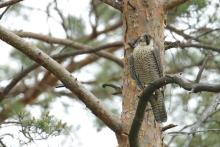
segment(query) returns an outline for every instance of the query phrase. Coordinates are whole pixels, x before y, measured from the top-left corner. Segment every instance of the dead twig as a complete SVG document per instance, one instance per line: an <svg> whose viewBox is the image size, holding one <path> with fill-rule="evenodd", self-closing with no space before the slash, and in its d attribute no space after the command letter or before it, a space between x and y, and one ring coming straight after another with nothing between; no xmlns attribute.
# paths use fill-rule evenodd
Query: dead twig
<svg viewBox="0 0 220 147"><path fill-rule="evenodd" d="M21 1L24 1L22 0L9 0L11 1L1 2L0 4L0 8L1 8L13 5Z"/></svg>
<svg viewBox="0 0 220 147"><path fill-rule="evenodd" d="M172 128L176 127L178 125L173 124L169 124L169 125L162 127L161 131L165 131Z"/></svg>

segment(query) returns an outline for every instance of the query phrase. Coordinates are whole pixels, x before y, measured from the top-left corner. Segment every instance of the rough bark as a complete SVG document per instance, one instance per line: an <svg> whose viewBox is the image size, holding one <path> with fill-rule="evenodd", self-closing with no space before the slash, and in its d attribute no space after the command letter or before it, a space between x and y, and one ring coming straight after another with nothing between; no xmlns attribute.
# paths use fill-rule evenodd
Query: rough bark
<svg viewBox="0 0 220 147"><path fill-rule="evenodd" d="M125 63L123 85L124 89L123 90L123 110L121 120L122 118L123 131L124 133L118 137L119 141L119 146L124 147L129 146L128 135L133 118L136 110L138 99L138 93L135 82L131 78L128 66L128 57L133 50L128 46L128 42L129 42L135 39L139 36L146 32L152 36L155 40L161 51L161 55L163 60L164 46L164 10L162 1L156 0L158 1L152 0L141 0L131 1L125 0L122 7L123 9L123 19L125 51ZM139 136L139 143L140 147L150 147L154 146L158 147L163 146L162 136L160 128L160 124L156 123L153 115L152 111L146 111L145 118L142 124L142 128L140 129ZM148 106L147 109L151 107Z"/></svg>

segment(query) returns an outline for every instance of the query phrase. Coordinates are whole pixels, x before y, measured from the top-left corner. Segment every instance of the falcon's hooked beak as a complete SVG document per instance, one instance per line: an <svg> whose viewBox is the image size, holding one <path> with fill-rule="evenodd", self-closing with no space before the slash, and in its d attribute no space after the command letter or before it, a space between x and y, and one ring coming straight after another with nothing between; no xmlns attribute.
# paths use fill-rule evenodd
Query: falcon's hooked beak
<svg viewBox="0 0 220 147"><path fill-rule="evenodd" d="M149 45L152 38L149 34L145 33L141 36L141 40L142 39L147 43L145 44Z"/></svg>

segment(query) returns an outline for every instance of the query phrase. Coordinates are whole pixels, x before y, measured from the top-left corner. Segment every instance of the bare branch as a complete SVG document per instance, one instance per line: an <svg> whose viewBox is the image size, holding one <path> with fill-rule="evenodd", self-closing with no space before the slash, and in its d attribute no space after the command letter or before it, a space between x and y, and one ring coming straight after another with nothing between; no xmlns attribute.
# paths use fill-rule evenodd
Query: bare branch
<svg viewBox="0 0 220 147"><path fill-rule="evenodd" d="M220 28L212 29L209 30L204 33L201 34L195 37L188 34L184 33L184 30L181 30L174 27L170 25L167 25L166 28L167 29L170 31L175 33L183 37L184 39L189 40L194 40L198 42L205 42L201 40L200 41L200 37L201 37L210 33L214 32L215 31L219 31L220 29Z"/></svg>
<svg viewBox="0 0 220 147"><path fill-rule="evenodd" d="M71 92L61 91L57 92L59 91L52 91L53 94L60 97L61 96L66 96L76 100L79 100L75 98L78 97Z"/></svg>
<svg viewBox="0 0 220 147"><path fill-rule="evenodd" d="M0 8L1 8L13 5L21 1L24 1L22 0L9 0L11 1L1 2L0 4Z"/></svg>
<svg viewBox="0 0 220 147"><path fill-rule="evenodd" d="M67 39L68 38L72 37L68 34L68 26L67 21L65 17L61 11L58 7L58 5L57 0L53 0L54 4L55 4L55 8L54 8L57 12L62 22L61 23L62 27L64 30L66 34Z"/></svg>
<svg viewBox="0 0 220 147"><path fill-rule="evenodd" d="M165 7L166 10L169 10L174 8L190 0L166 0Z"/></svg>
<svg viewBox="0 0 220 147"><path fill-rule="evenodd" d="M184 127L177 131L180 132L181 132L186 129L194 125L195 124L191 124L189 125L185 125ZM172 143L176 136L175 134L174 137L173 135L167 144L168 146Z"/></svg>
<svg viewBox="0 0 220 147"><path fill-rule="evenodd" d="M69 39L64 39L53 37L52 37L45 35L29 32L25 32L17 31L19 32L15 32L18 36L22 37L31 38L43 41L48 43L51 44L51 43L63 45L78 49L85 49L85 50L93 48L91 46L85 45ZM114 42L119 46L123 46L123 42L117 41L119 42Z"/></svg>
<svg viewBox="0 0 220 147"><path fill-rule="evenodd" d="M115 47L122 47L123 45L123 43L121 42L112 42L114 43L109 43L104 45L98 46L100 47L94 47L96 48L89 47L89 48L77 51L75 51L68 53L59 54L56 56L53 57L55 58L66 58L71 56L72 57L78 55L86 54L90 53L94 53L99 51L102 50Z"/></svg>
<svg viewBox="0 0 220 147"><path fill-rule="evenodd" d="M0 139L0 145L3 147L7 147L3 142L1 137Z"/></svg>
<svg viewBox="0 0 220 147"><path fill-rule="evenodd" d="M89 13L89 22L92 29L91 35L88 35L92 38L95 38L97 33L97 29L99 22L99 17L97 9L98 5L101 4L100 2L92 0L90 3L91 7L91 9ZM92 21L92 17L91 17L94 13L94 22ZM87 40L89 40L88 38Z"/></svg>
<svg viewBox="0 0 220 147"><path fill-rule="evenodd" d="M3 95L2 97L3 99L5 95L6 96L13 87L24 77L33 70L39 66L37 63L34 63L34 64L30 66L16 75L9 84L5 87L3 91Z"/></svg>
<svg viewBox="0 0 220 147"><path fill-rule="evenodd" d="M199 92L203 91L214 92L220 92L220 84L216 85L217 84L205 84L199 83L201 84L189 82L180 78L181 77L175 76L166 76L154 81L147 86L144 90L139 97L140 98L138 104L137 108L131 127L129 134L129 139L131 146L132 147L138 147L138 133L140 129L144 117L146 106L150 97L151 97L154 91L168 84L173 83L177 84L178 85L186 90L193 92Z"/></svg>
<svg viewBox="0 0 220 147"><path fill-rule="evenodd" d="M184 39L188 40L191 39L189 40L194 40L200 42L200 40L196 37L194 37L184 33L184 30L180 30L170 25L167 25L166 28L167 29L173 32L174 32L179 35L183 37Z"/></svg>
<svg viewBox="0 0 220 147"><path fill-rule="evenodd" d="M180 42L179 47L183 48L190 47L201 48L212 51L219 52L220 52L220 48L218 47L216 47L204 44L200 44L186 43L181 43Z"/></svg>
<svg viewBox="0 0 220 147"><path fill-rule="evenodd" d="M164 42L165 50L167 50L172 48L176 48L179 47L180 41L170 42L171 41L166 41Z"/></svg>
<svg viewBox="0 0 220 147"><path fill-rule="evenodd" d="M21 38L5 28L1 26L0 25L0 30L1 40L2 40L18 49L30 58L47 69L52 73L60 80L62 81L65 86L66 87L70 89L73 93L77 95L80 100L84 102L87 107L98 117L110 128L115 132L119 133L121 130L121 126L120 119L114 116L107 110L106 109L98 98L85 88L84 88L82 84L77 81L68 71L49 56L34 46L33 46L26 42Z"/></svg>
<svg viewBox="0 0 220 147"><path fill-rule="evenodd" d="M64 39L53 37L52 37L45 35L29 32L26 32L18 31L19 32L15 32L15 34L21 37L31 38L43 41L48 43L51 44L51 43L63 45L71 47L78 49L85 49L89 48L88 46L84 45L69 39Z"/></svg>
<svg viewBox="0 0 220 147"><path fill-rule="evenodd" d="M202 124L207 120L209 116L213 114L217 109L218 105L220 105L220 94L218 94L213 100L211 103L205 110L201 115L194 125L191 128L189 133L191 134L186 138L186 143L185 141L184 147L188 147L193 137L193 134L192 133L196 132L199 127L201 127Z"/></svg>
<svg viewBox="0 0 220 147"><path fill-rule="evenodd" d="M207 130L203 130L191 132L183 132L179 131L175 132L169 132L166 134L176 134L189 135L193 135L197 133L210 132L210 131L213 132L220 132L220 129L205 129Z"/></svg>
<svg viewBox="0 0 220 147"><path fill-rule="evenodd" d="M201 79L202 73L204 70L206 66L208 61L211 57L211 54L208 54L204 59L203 64L202 62L202 66L201 66L196 78L195 83L199 83L200 79Z"/></svg>
<svg viewBox="0 0 220 147"><path fill-rule="evenodd" d="M6 15L6 13L11 6L10 4L9 6L7 6L0 16L0 21L4 15L5 13Z"/></svg>
<svg viewBox="0 0 220 147"><path fill-rule="evenodd" d="M218 47L213 46L204 44L194 43L182 43L178 41L174 42L165 42L165 50L167 50L171 48L177 48L175 47L185 48L189 47L202 48L207 50L214 51L220 53L220 48Z"/></svg>
<svg viewBox="0 0 220 147"><path fill-rule="evenodd" d="M116 85L112 84L103 84L102 86L103 88L110 87L114 89L115 91L115 92L111 94L113 95L122 94L122 88Z"/></svg>
<svg viewBox="0 0 220 147"><path fill-rule="evenodd" d="M112 31L117 29L122 26L122 21L121 20L116 23L108 27L107 27L104 29L100 31L96 31L95 34L93 31L90 35L82 37L84 39L82 40L88 41L94 39L98 36L102 34L104 34Z"/></svg>
<svg viewBox="0 0 220 147"><path fill-rule="evenodd" d="M202 65L203 61L204 60L201 60L197 62L196 63L187 65L179 66L176 67L166 71L165 73L168 74L174 74L183 72L185 69L192 68L193 67Z"/></svg>
<svg viewBox="0 0 220 147"><path fill-rule="evenodd" d="M118 44L116 41L116 43L103 45L92 49L88 49L84 50L70 52L68 53L58 54L51 56L52 58L56 60L61 59L67 58L69 57L73 57L77 55L88 53L94 53L95 51L99 51L99 50L108 48L117 46L118 45L121 43ZM9 92L19 81L33 70L40 66L38 65L40 64L35 63L30 66L16 75L12 80L4 89L2 93L2 95L1 99L3 99ZM97 52L96 54L99 56L103 57L116 63L120 66L123 67L123 62L119 59L111 54L107 52L101 51L103 52Z"/></svg>
<svg viewBox="0 0 220 147"><path fill-rule="evenodd" d="M35 86L25 91L24 94L23 98L22 98L17 102L22 104L24 105L31 104L36 100L36 99L43 91L47 90L49 86L54 86L58 80L55 76L53 76L48 70L44 75L44 76L40 81L35 84ZM89 55L89 56L82 60L78 62L72 62L68 64L65 68L70 72L74 71L83 67L97 60L99 58L95 55ZM9 114L7 113L1 112L0 116L5 116L3 115L5 114ZM7 118L2 117L3 120ZM9 111L10 113L10 108Z"/></svg>
<svg viewBox="0 0 220 147"><path fill-rule="evenodd" d="M161 131L165 131L172 128L176 127L178 125L170 124L166 126L164 126L161 130Z"/></svg>
<svg viewBox="0 0 220 147"><path fill-rule="evenodd" d="M111 6L116 9L120 11L122 11L122 3L121 5L120 1L114 0L99 0L106 4Z"/></svg>
<svg viewBox="0 0 220 147"><path fill-rule="evenodd" d="M215 31L220 31L220 28L215 28L217 29L210 29L210 30L203 33L197 36L196 38L199 38L204 36Z"/></svg>
<svg viewBox="0 0 220 147"><path fill-rule="evenodd" d="M117 64L121 67L122 67L123 69L124 65L123 61L112 54L107 52L101 51L102 52L98 52L95 54L101 57L105 58L116 63Z"/></svg>
<svg viewBox="0 0 220 147"><path fill-rule="evenodd" d="M73 56L73 54L80 54L80 52L88 53L93 50L101 50L101 48L106 49L104 48L111 47L121 47L123 46L123 42L119 41L117 42L111 43L95 48L92 47L87 45L84 45L75 41L68 39L64 39L52 37L45 35L43 35L35 33L28 32L24 32L18 31L20 32L16 32L17 35L21 37L25 37L32 38L43 41L49 43L53 43L67 46L78 49L83 49L86 51L80 51L77 53L72 52L70 53L66 53L66 55L58 55L61 56ZM123 67L123 62L121 60L114 56L106 52L98 52L97 55L103 57L112 61L116 63L120 66Z"/></svg>
<svg viewBox="0 0 220 147"><path fill-rule="evenodd" d="M114 30L122 26L122 24L123 24L121 20L116 23L110 26L105 28L105 29L102 30L97 32L97 35L104 34Z"/></svg>

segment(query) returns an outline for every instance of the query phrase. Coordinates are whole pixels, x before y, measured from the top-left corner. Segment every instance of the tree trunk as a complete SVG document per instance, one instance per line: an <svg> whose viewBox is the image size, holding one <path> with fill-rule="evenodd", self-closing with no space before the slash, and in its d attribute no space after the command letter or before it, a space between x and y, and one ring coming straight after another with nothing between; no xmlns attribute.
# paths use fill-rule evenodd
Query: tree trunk
<svg viewBox="0 0 220 147"><path fill-rule="evenodd" d="M129 147L128 135L133 118L135 113L138 100L138 93L135 82L131 79L130 72L128 66L128 56L132 53L132 49L128 46L128 42L133 40L141 35L146 32L152 36L155 40L161 51L162 62L163 64L164 48L164 12L162 1L158 0L138 0L132 1L124 0L122 8L123 22L124 32L125 54L124 53L125 58L124 62L125 62L124 74L123 83L123 110L121 118L123 127L123 133L118 136L119 147ZM159 147L163 146L162 133L161 134L160 124L155 121L152 111L146 110L145 118L143 122L142 121L142 126L139 132L139 141L140 147ZM151 108L148 104L147 109Z"/></svg>

